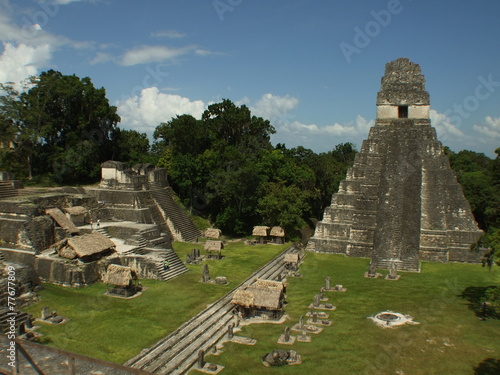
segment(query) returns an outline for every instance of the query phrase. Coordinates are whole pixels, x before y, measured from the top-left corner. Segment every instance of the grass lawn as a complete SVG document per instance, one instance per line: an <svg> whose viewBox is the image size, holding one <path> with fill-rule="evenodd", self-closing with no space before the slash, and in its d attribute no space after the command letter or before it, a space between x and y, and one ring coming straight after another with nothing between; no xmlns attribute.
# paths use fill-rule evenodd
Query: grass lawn
<svg viewBox="0 0 500 375"><path fill-rule="evenodd" d="M304 278L288 278L286 314L291 318L283 325L266 324L245 326L237 335L258 339L256 346L246 346L226 342L221 356L207 356L205 360L225 366L223 373L228 374L299 374L463 374L498 374L498 367L492 372L475 372L475 367L484 366L487 360L500 360L500 319L490 319L480 321L470 301L479 300L484 287L500 284L500 270L495 267L491 273L479 265L423 263L421 273L403 273L399 282L380 279L366 279L362 276L368 267L369 260L342 256L308 253L300 270ZM299 321L300 316L309 311L307 307L324 284L325 276L330 276L332 285L341 284L349 289L344 293L324 293L338 309L329 313L334 324L318 335L312 335L312 343L296 343L291 346L277 344L277 340L286 325L291 326ZM263 355L277 348L295 350L302 355L303 365L278 368L265 368L259 360ZM366 317L388 310L412 315L419 325L407 325L389 329L379 327Z"/></svg>
<svg viewBox="0 0 500 375"><path fill-rule="evenodd" d="M199 282L201 278L203 265L188 265L190 271L168 282L152 280L140 280L147 289L137 298L125 300L103 296L109 286L99 283L80 289L74 289L45 284L41 296L40 302L25 310L39 318L42 307L47 306L52 310L57 310L58 314L70 320L65 324L57 326L36 322L41 326L39 332L44 334L41 342L55 347L121 364L136 355L144 348L152 345L210 304L243 281L255 270L269 261L290 245L276 245L246 246L241 242L231 242L223 251L224 258L219 261L212 260L208 261L211 279L217 276L227 276L228 285L203 284ZM181 260L185 260L187 254L193 248L203 248L203 244L174 243L174 247Z"/></svg>

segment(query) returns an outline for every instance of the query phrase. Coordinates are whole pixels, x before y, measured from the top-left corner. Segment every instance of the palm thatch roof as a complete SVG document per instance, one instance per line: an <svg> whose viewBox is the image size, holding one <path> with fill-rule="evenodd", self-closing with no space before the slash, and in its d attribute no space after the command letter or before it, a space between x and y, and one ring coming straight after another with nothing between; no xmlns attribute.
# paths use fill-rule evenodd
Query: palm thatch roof
<svg viewBox="0 0 500 375"><path fill-rule="evenodd" d="M299 254L285 254L284 258L284 262L289 263L298 263L300 259Z"/></svg>
<svg viewBox="0 0 500 375"><path fill-rule="evenodd" d="M286 285L285 283L277 281L262 279L258 279L250 286L253 287L257 288L274 289L282 291L283 291Z"/></svg>
<svg viewBox="0 0 500 375"><path fill-rule="evenodd" d="M103 283L110 284L118 286L126 286L130 285L131 281L137 279L137 275L135 273L130 267L113 264L110 264L107 269L107 271L102 280Z"/></svg>
<svg viewBox="0 0 500 375"><path fill-rule="evenodd" d="M253 229L252 235L257 236L262 236L266 237L270 234L269 233L270 228L266 226L255 226Z"/></svg>
<svg viewBox="0 0 500 375"><path fill-rule="evenodd" d="M205 234L204 234L206 238L217 239L222 235L222 231L220 229L212 228L208 228L207 230L206 228Z"/></svg>
<svg viewBox="0 0 500 375"><path fill-rule="evenodd" d="M72 215L84 215L88 213L88 209L82 206L74 206L72 207L68 207L64 208L64 211L69 214Z"/></svg>
<svg viewBox="0 0 500 375"><path fill-rule="evenodd" d="M279 226L273 226L271 230L270 235L276 237L285 237L285 232L283 228Z"/></svg>
<svg viewBox="0 0 500 375"><path fill-rule="evenodd" d="M233 295L232 303L238 305L245 307L265 308L269 310L277 310L281 308L282 291L278 289L249 286L244 290L239 290Z"/></svg>
<svg viewBox="0 0 500 375"><path fill-rule="evenodd" d="M210 251L219 251L223 249L224 247L223 242L221 241L207 240L205 243L204 248L205 250Z"/></svg>
<svg viewBox="0 0 500 375"><path fill-rule="evenodd" d="M254 306L254 296L252 292L247 290L237 290L233 296L232 303L238 305L246 307L250 307Z"/></svg>
<svg viewBox="0 0 500 375"><path fill-rule="evenodd" d="M47 209L45 210L46 214L50 215L55 222L64 229L68 231L70 234L74 234L79 233L79 230L74 224L60 209L56 208L50 208L52 209Z"/></svg>
<svg viewBox="0 0 500 375"><path fill-rule="evenodd" d="M75 250L78 257L83 257L88 256L106 251L115 248L115 243L109 239L109 238L98 232L91 232L93 233L72 237L68 239L68 245Z"/></svg>

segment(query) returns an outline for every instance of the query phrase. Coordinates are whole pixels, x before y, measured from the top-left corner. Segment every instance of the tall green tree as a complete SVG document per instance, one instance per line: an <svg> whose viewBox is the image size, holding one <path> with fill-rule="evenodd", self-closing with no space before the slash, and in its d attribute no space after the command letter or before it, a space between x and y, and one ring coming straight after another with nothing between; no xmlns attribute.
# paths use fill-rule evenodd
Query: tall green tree
<svg viewBox="0 0 500 375"><path fill-rule="evenodd" d="M81 79L74 75L65 75L52 69L31 79L31 88L17 95L11 91L9 95L3 95L0 105L2 106L1 113L7 113L6 117L15 130L10 140L14 146L14 153L21 158L25 159L28 171L27 176L19 176L30 178L34 175L49 175L55 180L66 183L90 181L99 177L99 163L112 156L112 139L116 126L120 119L116 112L116 107L110 106L104 88L96 89L88 76ZM2 165L2 168L9 169L10 165Z"/></svg>
<svg viewBox="0 0 500 375"><path fill-rule="evenodd" d="M114 150L113 159L124 162L125 162L132 166L139 163L147 163L153 161L150 152L150 144L146 133L140 133L134 130L125 130L118 127L114 130L113 141Z"/></svg>

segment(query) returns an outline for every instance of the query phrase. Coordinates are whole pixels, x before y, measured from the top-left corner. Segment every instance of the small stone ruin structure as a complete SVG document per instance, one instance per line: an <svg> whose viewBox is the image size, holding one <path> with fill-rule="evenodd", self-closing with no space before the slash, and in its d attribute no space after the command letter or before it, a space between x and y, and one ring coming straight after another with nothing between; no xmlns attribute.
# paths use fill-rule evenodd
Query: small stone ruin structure
<svg viewBox="0 0 500 375"><path fill-rule="evenodd" d="M205 243L204 248L207 252L207 255L208 259L217 259L217 260L222 258L222 250L224 247L223 241L207 240Z"/></svg>
<svg viewBox="0 0 500 375"><path fill-rule="evenodd" d="M262 357L262 362L266 367L273 366L296 365L302 363L301 357L296 351L292 350L287 350L277 349L269 353L268 353Z"/></svg>
<svg viewBox="0 0 500 375"><path fill-rule="evenodd" d="M268 241L270 228L267 226L255 226L252 232L252 236L256 236L257 238L257 242L261 244L263 244L267 242Z"/></svg>
<svg viewBox="0 0 500 375"><path fill-rule="evenodd" d="M285 269L293 272L298 271L300 260L300 254L298 253L286 253L284 257Z"/></svg>
<svg viewBox="0 0 500 375"><path fill-rule="evenodd" d="M271 241L276 244L284 244L285 242L285 232L283 228L279 226L275 226L271 228L270 233Z"/></svg>
<svg viewBox="0 0 500 375"><path fill-rule="evenodd" d="M130 297L134 295L142 290L142 288L133 282L138 280L137 275L130 267L113 264L110 264L107 268L106 272L102 279L103 283L110 284L114 286L106 294L111 296L126 297Z"/></svg>
<svg viewBox="0 0 500 375"><path fill-rule="evenodd" d="M425 88L425 79L419 66L403 57L386 64L385 74L382 78L380 91L377 96L377 116L375 125L370 131L346 176L333 196L331 205L325 209L323 219L317 224L314 235L308 242L307 251L344 254L348 256L371 258L377 268L388 268L394 261L400 271L420 271L419 260L442 262L480 262L483 254L469 251L471 244L477 241L482 232L478 228L466 199L433 128L429 116L430 104L429 95Z"/></svg>
<svg viewBox="0 0 500 375"><path fill-rule="evenodd" d="M238 314L243 318L253 318L257 317L265 319L278 320L283 315L283 307L285 296L285 284L282 282L258 279L251 285L243 289L237 290L233 296L232 303L237 306Z"/></svg>

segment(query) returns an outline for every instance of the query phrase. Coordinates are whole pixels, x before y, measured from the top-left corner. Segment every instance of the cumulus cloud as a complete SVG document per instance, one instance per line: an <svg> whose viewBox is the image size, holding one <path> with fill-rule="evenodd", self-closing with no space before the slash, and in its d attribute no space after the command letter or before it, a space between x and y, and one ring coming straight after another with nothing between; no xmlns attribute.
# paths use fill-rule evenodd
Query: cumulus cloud
<svg viewBox="0 0 500 375"><path fill-rule="evenodd" d="M253 115L267 119L274 125L282 125L290 121L292 115L292 111L296 109L299 103L298 99L289 95L281 96L274 95L270 93L266 93L254 104L249 106ZM248 98L244 98L241 103L249 102Z"/></svg>
<svg viewBox="0 0 500 375"><path fill-rule="evenodd" d="M465 136L464 132L454 125L448 116L444 114L440 113L435 110L431 109L430 112L430 117L432 126L436 128L438 138L441 142L446 143L450 140L455 140L458 138L464 138Z"/></svg>
<svg viewBox="0 0 500 375"><path fill-rule="evenodd" d="M140 64L144 64L156 62L164 62L189 53L194 47L173 48L165 46L160 46L144 45L132 49L126 52L123 56L120 63L125 66L130 66Z"/></svg>
<svg viewBox="0 0 500 375"><path fill-rule="evenodd" d="M358 114L355 121L344 123L346 124L335 123L323 126L320 126L316 124L304 124L296 121L281 127L282 130L299 136L314 136L318 135L323 136L350 136L355 137L362 134L367 134L369 128L374 124L374 120L367 120Z"/></svg>
<svg viewBox="0 0 500 375"><path fill-rule="evenodd" d="M193 101L188 98L177 95L163 93L156 87L141 89L140 95L136 96L117 102L117 111L121 118L121 124L123 127L151 134L160 123L165 122L178 115L189 114L197 118L201 118L202 113L206 108L206 104L200 100Z"/></svg>
<svg viewBox="0 0 500 375"><path fill-rule="evenodd" d="M491 116L487 116L485 119L485 124L475 124L473 125L473 129L483 135L485 135L489 138L498 139L500 139L500 118L496 118Z"/></svg>
<svg viewBox="0 0 500 375"><path fill-rule="evenodd" d="M90 60L90 64L93 65L101 63L109 62L114 60L114 57L110 54L102 52L97 52L96 56L92 59Z"/></svg>
<svg viewBox="0 0 500 375"><path fill-rule="evenodd" d="M10 43L4 43L4 50L0 57L0 83L13 82L17 84L16 88L21 89L18 86L21 81L30 76L38 74L38 70L48 65L52 55L52 51L50 45L41 45L33 47L22 44L15 46Z"/></svg>

